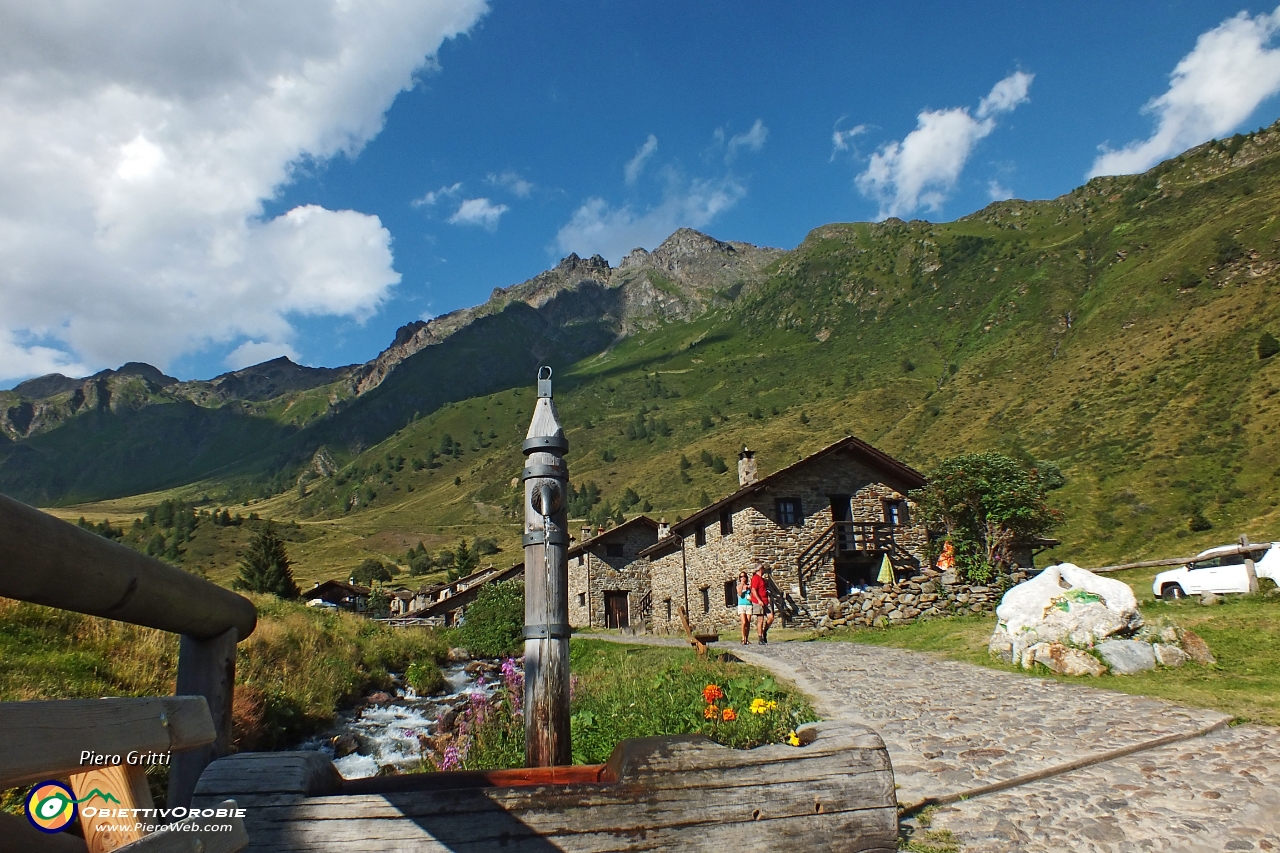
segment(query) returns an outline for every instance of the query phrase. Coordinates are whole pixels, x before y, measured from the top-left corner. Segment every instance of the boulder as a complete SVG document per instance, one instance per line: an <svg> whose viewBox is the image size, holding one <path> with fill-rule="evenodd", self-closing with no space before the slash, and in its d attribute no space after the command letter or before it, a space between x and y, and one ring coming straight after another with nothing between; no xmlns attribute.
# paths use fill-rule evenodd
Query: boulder
<svg viewBox="0 0 1280 853"><path fill-rule="evenodd" d="M1217 594L1210 592L1205 592L1200 595L1199 601L1201 605L1210 606L1220 603L1221 599Z"/></svg>
<svg viewBox="0 0 1280 853"><path fill-rule="evenodd" d="M1153 647L1156 660L1160 665L1168 667L1179 667L1189 659L1187 653L1177 646L1164 643L1155 643Z"/></svg>
<svg viewBox="0 0 1280 853"><path fill-rule="evenodd" d="M1091 676L1096 677L1106 673L1106 667L1094 657L1083 650L1070 648L1059 643L1040 643L1033 647L1033 662L1042 664L1054 673L1073 676Z"/></svg>
<svg viewBox="0 0 1280 853"><path fill-rule="evenodd" d="M341 758L354 753L358 751L359 743L355 735L348 733L344 733L333 738L332 743L335 758Z"/></svg>
<svg viewBox="0 0 1280 853"><path fill-rule="evenodd" d="M1156 668L1156 658L1152 645L1138 640L1110 639L1097 644L1096 649L1104 661L1115 674L1122 675L1132 674Z"/></svg>
<svg viewBox="0 0 1280 853"><path fill-rule="evenodd" d="M466 649L459 647L449 648L446 654L446 662L451 663L457 663L470 661L471 657L469 653Z"/></svg>
<svg viewBox="0 0 1280 853"><path fill-rule="evenodd" d="M1203 665L1211 665L1216 664L1216 659L1203 639L1190 630L1183 630L1181 634L1182 648L1191 660Z"/></svg>
<svg viewBox="0 0 1280 853"><path fill-rule="evenodd" d="M1039 643L1056 643L1087 647L1111 636L1131 634L1143 624L1136 600L1128 584L1099 576L1071 564L1062 564L1047 569L1036 577L1018 585L1006 592L996 610L998 623L989 645L990 654L1011 661L1023 661L1025 650Z"/></svg>

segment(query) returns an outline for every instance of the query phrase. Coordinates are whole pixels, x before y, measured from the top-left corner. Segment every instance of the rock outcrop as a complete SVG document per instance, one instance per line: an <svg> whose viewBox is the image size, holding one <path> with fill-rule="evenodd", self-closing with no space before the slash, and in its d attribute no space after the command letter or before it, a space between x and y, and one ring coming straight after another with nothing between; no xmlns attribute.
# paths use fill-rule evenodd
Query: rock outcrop
<svg viewBox="0 0 1280 853"><path fill-rule="evenodd" d="M1125 583L1100 576L1068 563L1048 568L1038 576L1007 591L996 611L998 625L989 643L990 655L1031 670L1040 664L1056 674L1099 676L1109 671L1120 676L1155 669L1157 665L1174 668L1190 660L1213 659L1200 637L1171 625L1145 625L1132 590Z"/></svg>

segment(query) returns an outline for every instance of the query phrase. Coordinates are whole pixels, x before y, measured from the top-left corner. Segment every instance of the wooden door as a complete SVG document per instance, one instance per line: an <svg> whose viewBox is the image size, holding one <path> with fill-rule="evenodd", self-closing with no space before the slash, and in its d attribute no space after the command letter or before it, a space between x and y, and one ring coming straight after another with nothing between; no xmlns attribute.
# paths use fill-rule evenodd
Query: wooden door
<svg viewBox="0 0 1280 853"><path fill-rule="evenodd" d="M606 628L625 628L629 626L629 616L628 595L627 591L604 591L605 618Z"/></svg>

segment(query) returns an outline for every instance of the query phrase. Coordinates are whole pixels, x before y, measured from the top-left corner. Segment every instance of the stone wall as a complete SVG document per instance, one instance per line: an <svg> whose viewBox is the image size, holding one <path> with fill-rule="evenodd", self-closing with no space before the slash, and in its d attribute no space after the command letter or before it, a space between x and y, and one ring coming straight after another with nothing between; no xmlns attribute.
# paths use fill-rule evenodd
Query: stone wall
<svg viewBox="0 0 1280 853"><path fill-rule="evenodd" d="M926 569L918 575L900 582L852 594L843 599L830 599L824 614L816 614L818 631L824 633L835 627L881 627L904 624L918 620L945 616L993 613L1003 594L1002 589L992 586L962 584L944 585L937 570ZM1027 574L1022 571L1013 573L1011 580L1014 585L1026 580Z"/></svg>

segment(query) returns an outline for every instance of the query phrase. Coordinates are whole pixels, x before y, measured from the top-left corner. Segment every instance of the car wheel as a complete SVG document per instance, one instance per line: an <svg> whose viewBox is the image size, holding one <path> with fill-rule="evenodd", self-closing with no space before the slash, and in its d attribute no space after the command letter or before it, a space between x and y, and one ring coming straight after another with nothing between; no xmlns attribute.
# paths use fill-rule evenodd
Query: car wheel
<svg viewBox="0 0 1280 853"><path fill-rule="evenodd" d="M1176 584L1168 584L1163 587L1161 591L1161 597L1166 601L1177 601L1185 598L1186 594L1180 586Z"/></svg>

